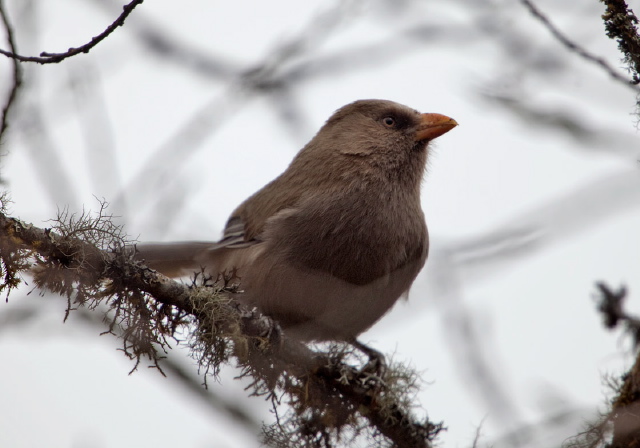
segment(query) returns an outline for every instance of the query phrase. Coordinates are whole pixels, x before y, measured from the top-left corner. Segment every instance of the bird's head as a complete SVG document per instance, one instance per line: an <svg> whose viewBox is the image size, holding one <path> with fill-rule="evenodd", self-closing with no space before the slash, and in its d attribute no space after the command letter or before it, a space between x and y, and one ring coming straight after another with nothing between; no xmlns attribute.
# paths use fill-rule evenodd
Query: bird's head
<svg viewBox="0 0 640 448"><path fill-rule="evenodd" d="M317 137L330 139L337 143L341 143L343 147L337 149L340 153L366 156L377 150L391 149L393 152L423 150L428 142L447 132L457 125L456 121L444 115L429 113L423 114L406 106L388 100L359 100L343 107L334 113L319 132Z"/></svg>
<svg viewBox="0 0 640 448"><path fill-rule="evenodd" d="M433 113L423 114L406 106L388 100L359 100L341 108L334 113L311 141L300 153L301 158L334 166L338 170L342 165L346 169L351 166L359 166L371 172L380 170L389 174L408 174L409 167L421 176L426 159L426 149L429 142L457 126L457 122L446 116Z"/></svg>

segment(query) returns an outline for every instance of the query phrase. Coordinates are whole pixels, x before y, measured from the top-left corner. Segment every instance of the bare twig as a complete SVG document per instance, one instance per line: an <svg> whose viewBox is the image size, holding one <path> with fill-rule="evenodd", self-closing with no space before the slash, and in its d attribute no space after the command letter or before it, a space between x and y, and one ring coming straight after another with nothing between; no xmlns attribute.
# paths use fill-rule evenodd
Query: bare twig
<svg viewBox="0 0 640 448"><path fill-rule="evenodd" d="M530 0L521 0L522 4L529 10L531 14L539 20L551 33L555 38L571 51L577 54L583 58L599 66L608 73L611 77L636 91L640 91L638 87L634 86L636 82L628 79L616 71L607 61L602 58L592 54L573 41L557 28Z"/></svg>
<svg viewBox="0 0 640 448"><path fill-rule="evenodd" d="M5 104L2 111L2 116L0 126L0 143L1 145L3 136L8 126L8 115L16 99L18 91L22 83L22 71L18 61L19 60L13 59L12 86ZM1 19L7 35L7 42L12 53L17 53L17 50L14 37L14 32L10 21L6 12L3 0L0 0L0 19Z"/></svg>
<svg viewBox="0 0 640 448"><path fill-rule="evenodd" d="M70 57L83 53L88 53L94 47L112 33L118 27L124 24L125 20L138 5L145 0L133 0L128 4L123 7L123 11L119 17L101 33L91 39L91 41L78 47L71 47L66 52L58 53L41 52L39 57L31 56L23 56L16 53L14 48L10 51L0 49L0 53L10 58L23 62L33 62L41 64L54 63L58 63Z"/></svg>

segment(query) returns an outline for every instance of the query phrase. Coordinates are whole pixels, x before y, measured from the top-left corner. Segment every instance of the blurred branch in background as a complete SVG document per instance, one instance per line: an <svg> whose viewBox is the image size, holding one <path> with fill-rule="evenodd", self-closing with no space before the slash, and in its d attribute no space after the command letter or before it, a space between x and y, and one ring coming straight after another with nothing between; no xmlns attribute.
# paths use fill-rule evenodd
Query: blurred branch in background
<svg viewBox="0 0 640 448"><path fill-rule="evenodd" d="M640 89L633 85L640 83L640 79L636 80L635 75L633 81L624 77L620 74L612 67L603 58L595 56L573 41L562 32L550 21L546 15L542 13L532 1L528 0L521 0L522 4L529 10L531 14L539 20L553 35L557 40L563 44L566 48L587 60L598 65L609 74L612 78L629 86L637 92L640 92ZM620 0L617 2L624 4L624 1Z"/></svg>
<svg viewBox="0 0 640 448"><path fill-rule="evenodd" d="M483 408L499 421L507 434L491 443L496 446L515 447L537 447L554 439L553 434L560 439L567 437L567 428L579 426L584 420L585 410L565 399L559 404L549 408L549 416L534 424L526 423L519 405L514 400L505 377L505 366L509 362L502 357L497 344L489 335L486 315L473 308L463 300L464 290L488 279L504 276L507 272L538 253L572 239L617 216L637 210L640 199L640 178L635 169L606 175L511 218L486 233L470 238L451 241L439 250L431 254L431 274L427 280L431 286L430 303L423 302L412 307L411 313L432 306L436 300L443 310L443 331L458 373L465 379L466 389L483 403Z"/></svg>
<svg viewBox="0 0 640 448"><path fill-rule="evenodd" d="M525 126L534 126L542 131L557 131L580 143L579 149L584 150L584 155L595 154L607 154L616 156L634 164L640 159L640 149L637 143L637 136L631 133L623 133L609 129L581 115L579 111L538 104L534 100L522 101L524 95L505 89L488 89L480 93L481 97L489 103L502 107Z"/></svg>
<svg viewBox="0 0 640 448"><path fill-rule="evenodd" d="M601 177L537 207L530 209L483 234L477 237L451 242L445 246L445 255L449 262L443 263L444 271L438 270L436 275L445 278L457 271L468 281L504 274L504 270L516 260L523 260L546 248L570 239L598 225L619 215L632 212L640 206L640 177L635 169L611 173Z"/></svg>
<svg viewBox="0 0 640 448"><path fill-rule="evenodd" d="M123 11L119 17L114 21L100 34L92 38L90 42L62 53L51 53L43 51L39 57L19 56L15 38L15 34L8 16L7 10L2 0L0 0L0 17L5 30L10 51L0 49L0 54L5 55L12 60L13 68L13 81L8 97L3 106L2 121L0 125L0 143L3 143L3 136L8 125L7 118L9 111L15 100L23 81L23 75L19 62L35 62L41 64L58 63L70 57L87 53L119 27L123 25L126 19L136 7L141 4L144 0L134 0L122 7ZM39 173L39 179L46 184L49 178L47 191L54 195L53 202L57 204L69 204L73 199L73 190L68 184L65 188L67 176L62 175L62 167L56 154L50 147L52 140L49 136L44 135L45 125L39 118L40 114L36 105L30 113L25 114L29 123L25 135L29 137L35 137L37 141L32 145L34 166ZM76 209L78 204L73 204Z"/></svg>
<svg viewBox="0 0 640 448"><path fill-rule="evenodd" d="M530 79L564 90L557 78L574 70L565 56L567 50L531 37L530 31L511 22L519 5L503 2L459 0L463 13L449 22L437 14L423 15L413 1L393 2L393 6L372 2L365 11L358 10L365 2L340 2L312 17L304 27L254 60L242 61L216 53L217 47L208 42L201 48L150 19L143 7L125 25L130 41L142 45L146 54L191 76L211 80L211 87L223 87L202 106L191 111L180 111L181 126L149 155L130 181L124 181L117 168L117 131L110 123L108 106L100 91L104 84L98 69L86 64L69 65L68 82L50 102L57 111L63 98L72 97L74 106L67 115L52 117L61 121L73 116L79 117L92 188L108 188L116 199L116 211L127 219L141 215L162 234L181 216L192 188L178 172L203 146L204 141L225 127L238 112L247 108L255 98L264 98L283 126L294 138L310 131L300 90L312 81L324 81L386 67L411 54L471 49L484 38L490 38L503 60L481 71L469 59L461 78L472 83L484 77L521 84ZM640 202L637 170L620 170L575 187L574 191L548 200L473 238L456 238L440 253L431 254L430 264L437 277L434 282L449 297L456 292L461 303L460 286L502 274L506 268L533 256L543 248L557 244L627 212L636 211ZM546 420L518 427L521 413L505 386L505 373L496 368L500 353L493 353L494 345L477 329L476 312L459 303L444 316L451 325L446 329L452 355L467 381L462 385L478 396L491 412L509 422L507 434L495 443L502 446L535 446L539 436L575 421L578 409L567 404L565 411L551 412ZM70 204L72 210L81 208L80 188L74 173L67 168L63 152L52 135L52 121L46 121L42 101L36 94L33 99L16 95L20 86L20 67L16 58L12 59L13 79L4 105L0 143L9 122L12 136L23 138L34 173L34 182L40 182L52 204ZM535 96L506 89L481 90L484 99L502 107L512 117L541 134L556 130L577 143L585 156L595 153L611 153L625 162L639 160L636 136L609 130L584 114L577 102L566 101L563 110L535 100ZM587 50L587 44L569 37L554 25L553 14L543 15L531 0L521 1L564 47L597 65L626 86L631 84L608 63ZM618 12L609 14L607 32L618 39L638 79L633 14L625 8L624 21ZM354 28L375 16L389 36L368 35L368 39L323 51L324 42L342 37L340 32ZM11 25L0 0L0 8L11 54L17 54ZM120 2L93 0L112 17ZM70 52L45 56L54 59L78 54L82 46ZM39 88L32 78L22 88L25 93ZM14 326L28 322L28 315L15 315ZM223 404L224 413L243 412ZM192 377L187 386L194 391L199 387ZM245 422L250 431L255 431L255 420ZM584 71L579 78L587 79L592 72ZM119 53L119 62L127 61L127 55ZM128 3L131 9L142 1Z"/></svg>
<svg viewBox="0 0 640 448"><path fill-rule="evenodd" d="M605 59L595 56L580 45L569 38L552 23L546 15L542 13L531 0L521 0L522 4L551 32L554 37L568 49L586 60L598 65L614 79L627 85L637 92L636 114L640 116L640 76L640 36L637 29L638 19L624 0L601 0L607 7L606 13L602 15L605 25L607 36L618 41L619 47L632 78L628 79L617 72Z"/></svg>
<svg viewBox="0 0 640 448"><path fill-rule="evenodd" d="M194 375L192 365L185 365L185 358L176 355L173 351L169 351L162 362L162 369L170 380L180 384L187 391L211 409L212 413L221 412L235 420L253 434L259 436L263 424L236 401L218 394L216 388L205 388L201 377ZM57 318L55 324L43 326L49 316L59 314L59 297L52 295L46 295L32 301L12 302L10 308L4 310L0 316L0 333L23 332L30 327L36 337L49 337L62 328ZM80 308L74 311L72 319L76 322L84 323L90 327L88 331L91 336L104 331L105 323L112 319L107 308L101 307L95 310ZM115 330L118 338L124 337L119 326ZM118 347L113 343L113 350Z"/></svg>
<svg viewBox="0 0 640 448"><path fill-rule="evenodd" d="M108 100L105 96L101 74L95 65L87 61L68 69L68 85L74 108L73 113L78 118L80 130L87 158L87 171L92 191L98 191L106 197L113 197L119 190L123 184L119 163L116 143L114 126L110 117L108 106Z"/></svg>
<svg viewBox="0 0 640 448"><path fill-rule="evenodd" d="M49 123L44 117L40 104L29 100L24 102L21 107L21 114L20 129L32 168L51 202L59 207L69 207L73 210L81 209L80 200L78 190L79 179L74 174L72 169L65 163L64 150L56 144L56 140L53 136Z"/></svg>

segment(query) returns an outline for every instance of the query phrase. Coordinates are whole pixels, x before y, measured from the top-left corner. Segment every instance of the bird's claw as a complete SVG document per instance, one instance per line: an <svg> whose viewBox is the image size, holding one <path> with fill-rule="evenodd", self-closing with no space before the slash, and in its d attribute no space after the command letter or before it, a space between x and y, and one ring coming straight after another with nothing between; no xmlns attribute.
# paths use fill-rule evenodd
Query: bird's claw
<svg viewBox="0 0 640 448"><path fill-rule="evenodd" d="M363 385L371 380L375 383L384 386L385 384L384 379L386 375L388 368L384 354L356 340L352 344L362 352L368 356L369 360L362 368L360 371L363 375L361 381Z"/></svg>

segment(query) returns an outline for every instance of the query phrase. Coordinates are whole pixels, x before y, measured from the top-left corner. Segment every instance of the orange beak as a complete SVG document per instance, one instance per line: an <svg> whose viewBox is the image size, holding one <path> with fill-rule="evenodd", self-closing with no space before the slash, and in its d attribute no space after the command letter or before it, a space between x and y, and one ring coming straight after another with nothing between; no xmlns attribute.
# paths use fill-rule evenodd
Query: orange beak
<svg viewBox="0 0 640 448"><path fill-rule="evenodd" d="M434 139L449 131L459 124L453 119L444 115L433 113L426 113L421 115L421 121L417 129L415 136L415 141L430 140Z"/></svg>

